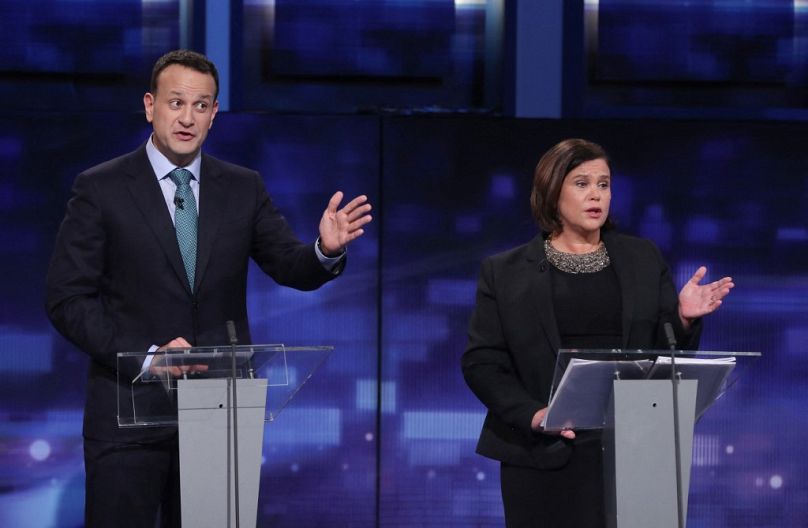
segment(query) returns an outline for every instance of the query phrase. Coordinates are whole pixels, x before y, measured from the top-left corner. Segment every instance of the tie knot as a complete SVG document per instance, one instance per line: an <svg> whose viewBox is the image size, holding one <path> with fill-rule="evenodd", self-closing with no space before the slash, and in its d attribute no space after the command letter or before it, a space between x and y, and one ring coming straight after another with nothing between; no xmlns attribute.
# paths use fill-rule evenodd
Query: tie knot
<svg viewBox="0 0 808 528"><path fill-rule="evenodd" d="M192 177L192 173L186 169L180 168L176 168L169 173L169 177L170 177L177 187L184 186L188 185Z"/></svg>

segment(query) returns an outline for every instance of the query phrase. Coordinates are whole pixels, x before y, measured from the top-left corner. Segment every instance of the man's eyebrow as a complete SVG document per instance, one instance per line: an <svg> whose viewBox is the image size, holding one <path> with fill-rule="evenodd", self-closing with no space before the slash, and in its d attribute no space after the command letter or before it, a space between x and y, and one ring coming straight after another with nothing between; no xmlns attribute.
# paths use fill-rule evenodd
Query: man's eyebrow
<svg viewBox="0 0 808 528"><path fill-rule="evenodd" d="M184 96L185 92L178 91L174 90L168 92L172 95L179 96ZM198 99L212 99L212 95L206 94L198 97Z"/></svg>

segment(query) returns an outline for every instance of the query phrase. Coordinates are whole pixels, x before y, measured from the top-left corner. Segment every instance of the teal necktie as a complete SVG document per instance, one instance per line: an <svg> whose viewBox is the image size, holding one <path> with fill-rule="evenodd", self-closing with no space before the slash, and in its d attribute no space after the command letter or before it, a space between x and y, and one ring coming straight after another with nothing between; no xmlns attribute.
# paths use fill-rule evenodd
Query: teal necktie
<svg viewBox="0 0 808 528"><path fill-rule="evenodd" d="M177 238L189 284L193 292L194 283L197 247L197 224L198 218L195 198L189 183L192 177L192 173L186 169L178 168L171 171L169 176L177 187L174 198L175 210L174 220Z"/></svg>

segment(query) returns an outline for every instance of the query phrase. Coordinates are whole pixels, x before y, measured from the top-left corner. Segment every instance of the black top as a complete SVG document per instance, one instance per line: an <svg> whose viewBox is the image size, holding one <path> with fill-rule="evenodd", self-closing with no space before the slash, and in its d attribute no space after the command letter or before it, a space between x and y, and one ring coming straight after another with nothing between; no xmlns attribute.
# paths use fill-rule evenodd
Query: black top
<svg viewBox="0 0 808 528"><path fill-rule="evenodd" d="M602 270L594 273L585 273L575 274L564 272L551 265L552 289L552 297L562 348L588 348L622 348L622 311L620 287L613 266L609 265Z"/></svg>

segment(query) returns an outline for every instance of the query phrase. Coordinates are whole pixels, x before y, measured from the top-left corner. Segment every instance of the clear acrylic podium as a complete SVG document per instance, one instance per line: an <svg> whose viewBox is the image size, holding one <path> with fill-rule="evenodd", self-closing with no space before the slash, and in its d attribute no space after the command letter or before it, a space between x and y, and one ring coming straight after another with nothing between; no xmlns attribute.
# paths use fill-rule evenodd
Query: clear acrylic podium
<svg viewBox="0 0 808 528"><path fill-rule="evenodd" d="M118 354L118 423L120 427L178 426L179 437L182 525L191 528L256 527L264 424L274 420L332 351L330 346L290 347L282 345L249 345L243 346L197 347L149 352L122 352Z"/></svg>
<svg viewBox="0 0 808 528"><path fill-rule="evenodd" d="M603 429L605 502L608 526L621 528L676 527L685 526L694 426L697 420L737 379L741 370L761 353L755 352L674 351L678 413L674 413L671 350L587 350L561 349L558 355L548 410L543 425L548 432L565 429Z"/></svg>

